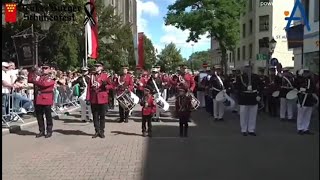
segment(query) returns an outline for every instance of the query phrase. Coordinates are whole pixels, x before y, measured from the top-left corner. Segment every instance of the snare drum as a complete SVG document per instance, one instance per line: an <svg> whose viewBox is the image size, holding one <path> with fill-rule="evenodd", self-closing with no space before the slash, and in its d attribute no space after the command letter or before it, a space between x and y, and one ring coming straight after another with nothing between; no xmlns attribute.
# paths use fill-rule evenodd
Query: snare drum
<svg viewBox="0 0 320 180"><path fill-rule="evenodd" d="M292 89L294 90L289 91L286 96L286 99L290 100L294 100L297 99L298 95L297 97L298 91L297 89Z"/></svg>

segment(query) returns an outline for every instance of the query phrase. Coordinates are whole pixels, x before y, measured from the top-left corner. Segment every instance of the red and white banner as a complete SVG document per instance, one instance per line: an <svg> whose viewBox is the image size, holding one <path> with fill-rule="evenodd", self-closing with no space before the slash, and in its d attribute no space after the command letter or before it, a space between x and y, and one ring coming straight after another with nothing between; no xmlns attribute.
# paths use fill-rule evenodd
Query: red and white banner
<svg viewBox="0 0 320 180"><path fill-rule="evenodd" d="M89 20L85 26L86 40L87 46L87 57L94 59L97 59L98 57L98 21L96 13L96 10L94 10L92 14L92 18L94 19L95 23L96 24L92 24L91 20L90 22ZM95 0L89 0L86 2L90 2L92 5L86 5L91 7L88 7L88 9L92 9L94 8ZM93 5L93 7L91 6Z"/></svg>
<svg viewBox="0 0 320 180"><path fill-rule="evenodd" d="M137 67L138 66L142 69L144 69L144 34L143 32L139 32L138 35L138 63Z"/></svg>

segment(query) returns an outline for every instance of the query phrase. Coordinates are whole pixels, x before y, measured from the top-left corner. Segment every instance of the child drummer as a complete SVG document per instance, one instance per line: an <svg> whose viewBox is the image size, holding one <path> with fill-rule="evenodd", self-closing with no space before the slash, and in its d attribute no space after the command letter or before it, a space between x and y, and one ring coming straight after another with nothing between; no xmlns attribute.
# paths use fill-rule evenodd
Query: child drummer
<svg viewBox="0 0 320 180"><path fill-rule="evenodd" d="M191 105L191 97L190 97L186 95L187 91L187 88L183 86L179 86L178 89L178 95L176 99L175 105L176 109L176 114L179 119L180 137L188 137L188 122L190 118L192 106Z"/></svg>
<svg viewBox="0 0 320 180"><path fill-rule="evenodd" d="M153 116L156 111L156 105L153 97L151 93L151 91L149 87L145 87L144 90L144 95L141 100L140 103L140 104L142 107L142 135L145 136L146 136L146 124L147 122L148 130L147 128L148 136L151 137L152 135L152 127L151 120Z"/></svg>

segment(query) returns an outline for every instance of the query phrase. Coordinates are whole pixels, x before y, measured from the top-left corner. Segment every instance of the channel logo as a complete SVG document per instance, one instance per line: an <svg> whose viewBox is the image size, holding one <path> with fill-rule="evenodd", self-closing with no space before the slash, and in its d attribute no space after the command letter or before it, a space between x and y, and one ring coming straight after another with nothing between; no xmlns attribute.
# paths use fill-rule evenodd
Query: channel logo
<svg viewBox="0 0 320 180"><path fill-rule="evenodd" d="M17 20L17 4L15 3L6 3L5 6L5 22L8 23L15 23Z"/></svg>

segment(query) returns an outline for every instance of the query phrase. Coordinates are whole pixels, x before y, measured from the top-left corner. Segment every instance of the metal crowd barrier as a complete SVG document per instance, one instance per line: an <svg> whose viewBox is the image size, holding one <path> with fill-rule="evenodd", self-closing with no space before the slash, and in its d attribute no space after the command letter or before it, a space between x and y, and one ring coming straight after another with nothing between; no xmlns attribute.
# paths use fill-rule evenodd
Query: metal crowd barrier
<svg viewBox="0 0 320 180"><path fill-rule="evenodd" d="M25 123L23 119L23 114L34 113L34 106L33 102L34 102L33 90L25 90L22 93L13 91L8 94L2 94L2 96L7 96L5 102L4 100L2 105L6 107L6 110L4 114L2 114L2 127L10 127L10 123L14 122L18 122ZM52 107L52 111L56 117L61 114L66 113L72 106L77 108L81 106L78 101L78 96L74 96L74 88L55 88L54 93L54 104Z"/></svg>

